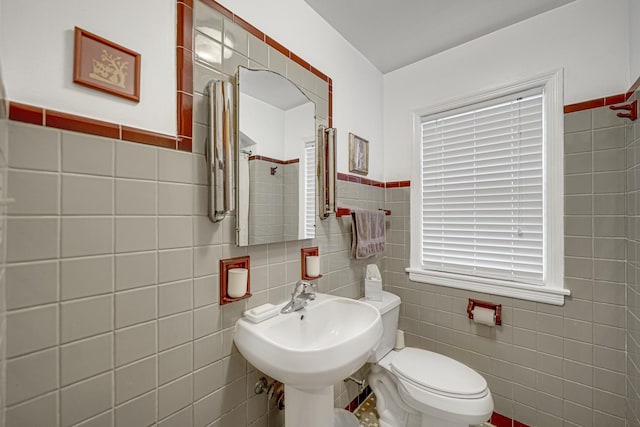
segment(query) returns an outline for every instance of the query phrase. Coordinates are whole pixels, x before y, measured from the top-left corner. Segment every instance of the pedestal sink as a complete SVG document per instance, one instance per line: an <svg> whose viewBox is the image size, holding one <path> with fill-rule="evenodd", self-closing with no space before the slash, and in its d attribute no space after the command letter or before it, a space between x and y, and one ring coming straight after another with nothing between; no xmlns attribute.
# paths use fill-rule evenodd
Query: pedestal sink
<svg viewBox="0 0 640 427"><path fill-rule="evenodd" d="M324 294L317 294L317 298L302 310L286 314L279 313L274 317L259 323L253 323L244 318L239 319L235 325L234 340L241 354L255 367L285 385L286 406L285 411L285 427L333 427L333 384L349 376L364 364L382 337L382 323L379 311L372 306L356 300Z"/></svg>

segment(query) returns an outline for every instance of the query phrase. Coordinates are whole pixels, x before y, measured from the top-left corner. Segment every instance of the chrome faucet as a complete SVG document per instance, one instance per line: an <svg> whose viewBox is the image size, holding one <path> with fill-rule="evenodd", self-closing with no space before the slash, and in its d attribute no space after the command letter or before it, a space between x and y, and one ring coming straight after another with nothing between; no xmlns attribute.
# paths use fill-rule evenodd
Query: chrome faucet
<svg viewBox="0 0 640 427"><path fill-rule="evenodd" d="M316 294L313 290L309 292L309 289L315 286L313 283L306 281L302 280L298 280L291 295L291 300L281 309L281 313L285 314L301 310L302 309L307 306L308 302L316 298Z"/></svg>

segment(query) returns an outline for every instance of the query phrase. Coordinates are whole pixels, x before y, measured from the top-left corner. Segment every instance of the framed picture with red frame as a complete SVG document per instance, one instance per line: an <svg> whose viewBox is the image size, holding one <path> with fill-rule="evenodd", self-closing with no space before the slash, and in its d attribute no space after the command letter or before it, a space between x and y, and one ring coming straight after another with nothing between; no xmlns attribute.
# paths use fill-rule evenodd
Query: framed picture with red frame
<svg viewBox="0 0 640 427"><path fill-rule="evenodd" d="M74 72L73 81L78 84L137 102L140 100L140 77L141 55L133 51L75 26L74 65Z"/></svg>

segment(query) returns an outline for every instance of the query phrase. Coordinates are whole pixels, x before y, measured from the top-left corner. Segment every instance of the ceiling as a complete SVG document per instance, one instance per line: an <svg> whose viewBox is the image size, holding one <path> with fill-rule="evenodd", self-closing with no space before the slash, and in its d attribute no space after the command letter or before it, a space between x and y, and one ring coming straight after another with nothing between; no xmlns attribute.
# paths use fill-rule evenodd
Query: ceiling
<svg viewBox="0 0 640 427"><path fill-rule="evenodd" d="M384 74L404 66L542 13L569 3L575 0L372 0L304 0L308 4Z"/></svg>

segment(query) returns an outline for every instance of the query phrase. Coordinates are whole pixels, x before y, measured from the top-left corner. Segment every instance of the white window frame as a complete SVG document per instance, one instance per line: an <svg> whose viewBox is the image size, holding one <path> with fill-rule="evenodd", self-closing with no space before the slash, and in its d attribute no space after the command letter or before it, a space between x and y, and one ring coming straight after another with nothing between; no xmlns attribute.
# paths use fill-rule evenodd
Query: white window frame
<svg viewBox="0 0 640 427"><path fill-rule="evenodd" d="M528 80L424 109L414 111L414 138L411 195L411 248L410 267L406 269L412 281L427 283L480 292L558 305L564 305L564 297L571 292L564 287L564 188L563 165L564 143L563 81L562 68ZM536 88L542 88L544 93L543 110L545 125L543 148L544 156L544 221L543 254L544 262L543 285L536 285L465 275L427 270L422 268L422 143L421 117L427 116L495 99Z"/></svg>

